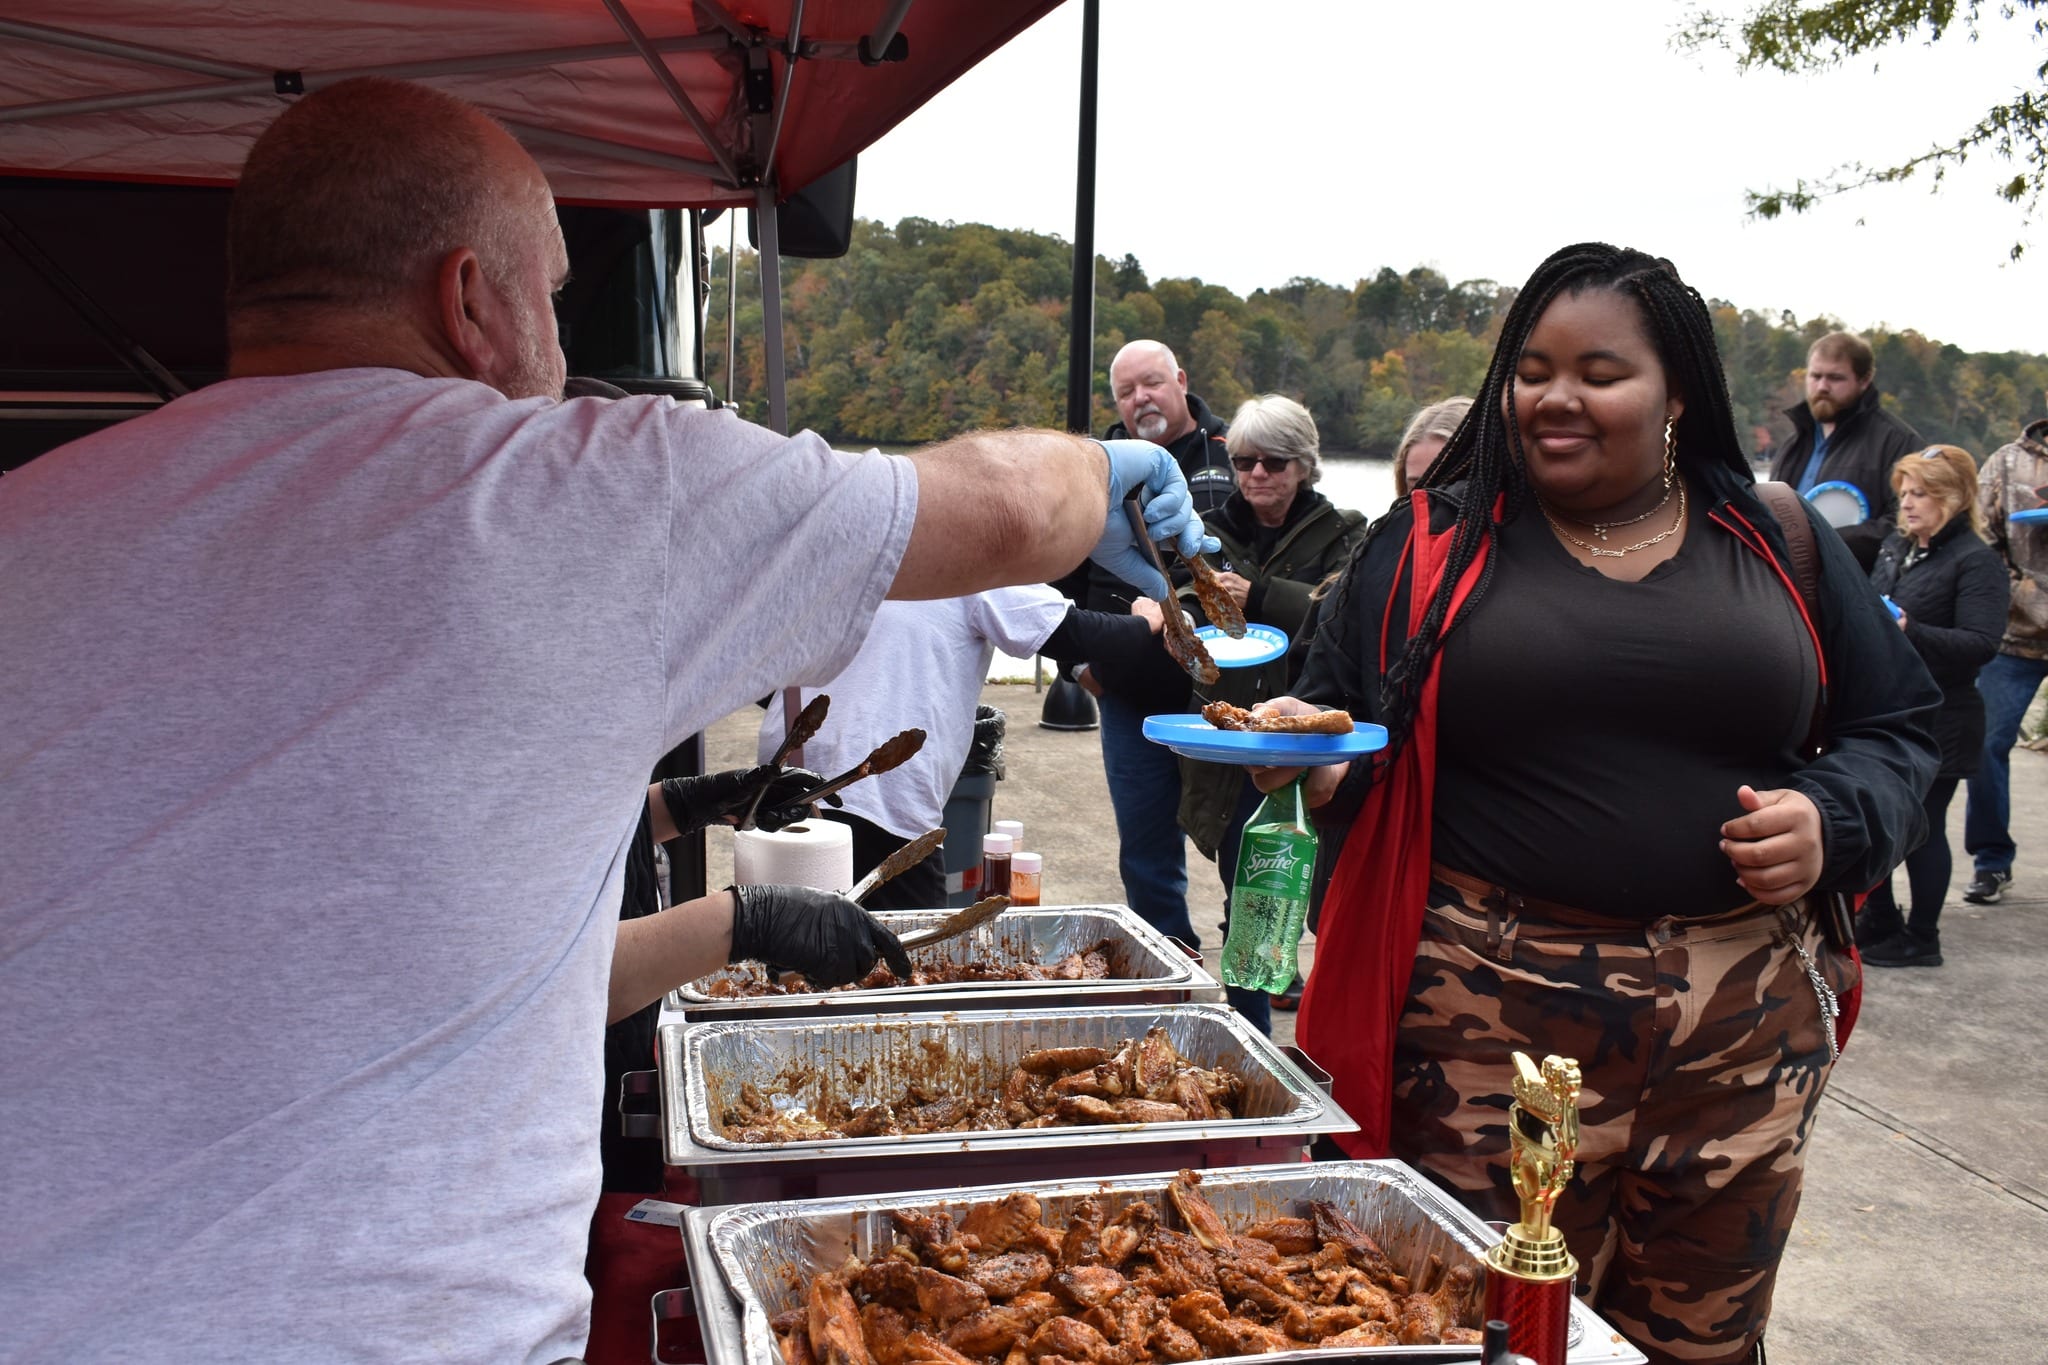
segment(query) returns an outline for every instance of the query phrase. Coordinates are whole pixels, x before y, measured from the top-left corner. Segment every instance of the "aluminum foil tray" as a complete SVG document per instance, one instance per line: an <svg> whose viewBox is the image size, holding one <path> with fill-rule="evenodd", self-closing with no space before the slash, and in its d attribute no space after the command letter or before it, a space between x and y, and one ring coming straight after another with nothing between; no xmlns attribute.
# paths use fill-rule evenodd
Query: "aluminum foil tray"
<svg viewBox="0 0 2048 1365"><path fill-rule="evenodd" d="M664 1024L658 1034L666 1160L700 1180L705 1203L912 1188L982 1179L1070 1176L1299 1158L1316 1134L1355 1131L1357 1125L1290 1059L1225 1005L1174 1004L1059 1010L1025 1010ZM1024 1054L1042 1047L1111 1045L1162 1026L1179 1054L1201 1067L1229 1066L1246 1078L1241 1118L750 1144L726 1136L718 1117L747 1081L778 1103L813 1108L824 1098L895 1097L912 1079L939 1080L949 1093L972 1094L997 1089Z"/></svg>
<svg viewBox="0 0 2048 1365"><path fill-rule="evenodd" d="M1167 1226L1181 1226L1164 1193L1173 1172L1104 1179L1026 1182L859 1198L761 1204L719 1209L694 1209L685 1214L685 1237L694 1258L709 1254L717 1268L692 1263L710 1365L782 1365L768 1320L800 1302L810 1275L840 1265L848 1255L869 1256L895 1240L887 1210L954 1211L1022 1189L1039 1197L1047 1224L1062 1222L1082 1197L1096 1197L1108 1217L1137 1200L1155 1204ZM1400 1270L1414 1277L1434 1253L1448 1266L1478 1263L1498 1235L1402 1162L1366 1161L1243 1167L1205 1171L1201 1189L1232 1227L1274 1216L1305 1213L1309 1200L1328 1200L1372 1235ZM1638 1365L1646 1358L1589 1310L1574 1302L1570 1365ZM1405 1360L1472 1361L1476 1346L1391 1346L1323 1351L1311 1349L1217 1360L1327 1360L1344 1357Z"/></svg>
<svg viewBox="0 0 2048 1365"><path fill-rule="evenodd" d="M1033 994L1086 1000L1093 1004L1128 1003L1158 1004L1190 999L1221 1000L1221 987L1202 965L1124 905L1014 908L968 934L912 952L913 961L1051 962L1106 941L1111 945L1111 977L1081 981L989 981L746 997L723 997L710 993L719 982L759 979L760 968L752 963L729 967L670 991L667 1006L693 1019L817 1016L914 1008L991 1009L1031 1007ZM899 935L937 924L952 910L878 911L876 917Z"/></svg>

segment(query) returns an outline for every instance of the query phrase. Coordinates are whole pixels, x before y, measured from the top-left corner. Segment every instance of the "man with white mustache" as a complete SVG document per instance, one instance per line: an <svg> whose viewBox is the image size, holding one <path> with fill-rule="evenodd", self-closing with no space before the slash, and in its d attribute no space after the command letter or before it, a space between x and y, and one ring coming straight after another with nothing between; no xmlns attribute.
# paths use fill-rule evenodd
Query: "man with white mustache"
<svg viewBox="0 0 2048 1365"><path fill-rule="evenodd" d="M1119 868L1127 902L1149 924L1193 946L1200 945L1187 908L1185 842L1178 820L1180 781L1178 758L1141 735L1144 716L1188 709L1190 679L1150 638L1136 656L1098 657L1076 669L1075 679L1100 699L1100 727L1106 777L1119 833ZM1142 437L1168 449L1182 469L1198 512L1219 509L1236 487L1224 441L1228 425L1187 389L1187 376L1166 344L1154 340L1134 340L1119 350L1110 367L1111 394L1121 419L1104 438ZM1070 581L1066 589L1090 610L1125 613L1140 590L1108 573L1088 566L1085 595Z"/></svg>

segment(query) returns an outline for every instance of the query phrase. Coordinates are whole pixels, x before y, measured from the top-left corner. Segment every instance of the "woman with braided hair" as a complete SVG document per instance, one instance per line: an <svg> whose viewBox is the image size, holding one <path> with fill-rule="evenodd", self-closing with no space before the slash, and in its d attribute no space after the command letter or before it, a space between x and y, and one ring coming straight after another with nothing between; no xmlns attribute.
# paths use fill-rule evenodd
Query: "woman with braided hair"
<svg viewBox="0 0 2048 1365"><path fill-rule="evenodd" d="M1818 909L1825 893L1867 891L1924 835L1921 798L1937 762L1927 718L1940 694L1839 539L1809 517L1819 561L1817 601L1808 609L1785 532L1756 493L1737 437L1706 306L1666 260L1589 243L1548 258L1516 297L1478 400L1420 486L1373 527L1329 597L1295 697L1267 704L1284 712L1339 705L1390 730L1380 762L1310 770L1310 802L1343 840L1297 1030L1363 1131L1338 1141L1356 1156L1395 1154L1416 1163L1489 1218L1516 1216L1506 1160L1512 1050L1576 1057L1585 1073L1578 1168L1557 1209L1591 1303L1656 1362L1734 1362L1758 1358L1775 1272L1798 1201L1804 1146L1836 1049L1834 999L1859 979L1853 955L1829 945ZM1264 769L1254 779L1269 790L1294 773Z"/></svg>

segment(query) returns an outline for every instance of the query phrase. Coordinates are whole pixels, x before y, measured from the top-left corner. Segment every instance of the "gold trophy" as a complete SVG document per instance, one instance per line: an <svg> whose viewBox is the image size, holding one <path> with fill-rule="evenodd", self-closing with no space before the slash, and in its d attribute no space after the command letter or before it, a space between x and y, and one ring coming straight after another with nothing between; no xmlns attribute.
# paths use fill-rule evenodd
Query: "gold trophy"
<svg viewBox="0 0 2048 1365"><path fill-rule="evenodd" d="M1521 1218L1487 1254L1486 1317L1508 1322L1510 1349L1542 1365L1566 1365L1572 1280L1578 1265L1552 1221L1556 1202L1571 1178L1579 1136L1578 1100L1582 1081L1576 1060L1547 1056L1540 1070L1526 1053L1514 1052L1515 1075L1509 1116L1511 1176L1521 1207Z"/></svg>

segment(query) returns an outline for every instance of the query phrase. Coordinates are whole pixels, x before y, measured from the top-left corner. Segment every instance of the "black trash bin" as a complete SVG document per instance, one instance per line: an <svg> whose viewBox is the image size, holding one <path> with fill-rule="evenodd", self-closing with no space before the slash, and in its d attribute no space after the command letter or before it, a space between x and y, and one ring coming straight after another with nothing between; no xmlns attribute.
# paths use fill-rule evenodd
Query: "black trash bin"
<svg viewBox="0 0 2048 1365"><path fill-rule="evenodd" d="M978 890L963 885L964 875L971 869L978 870L982 856L982 838L991 828L995 784L1004 776L1003 743L1006 731L1006 715L999 709L985 704L978 706L974 737L961 774L946 801L943 820L947 835L942 846L948 908L961 908L978 898Z"/></svg>

